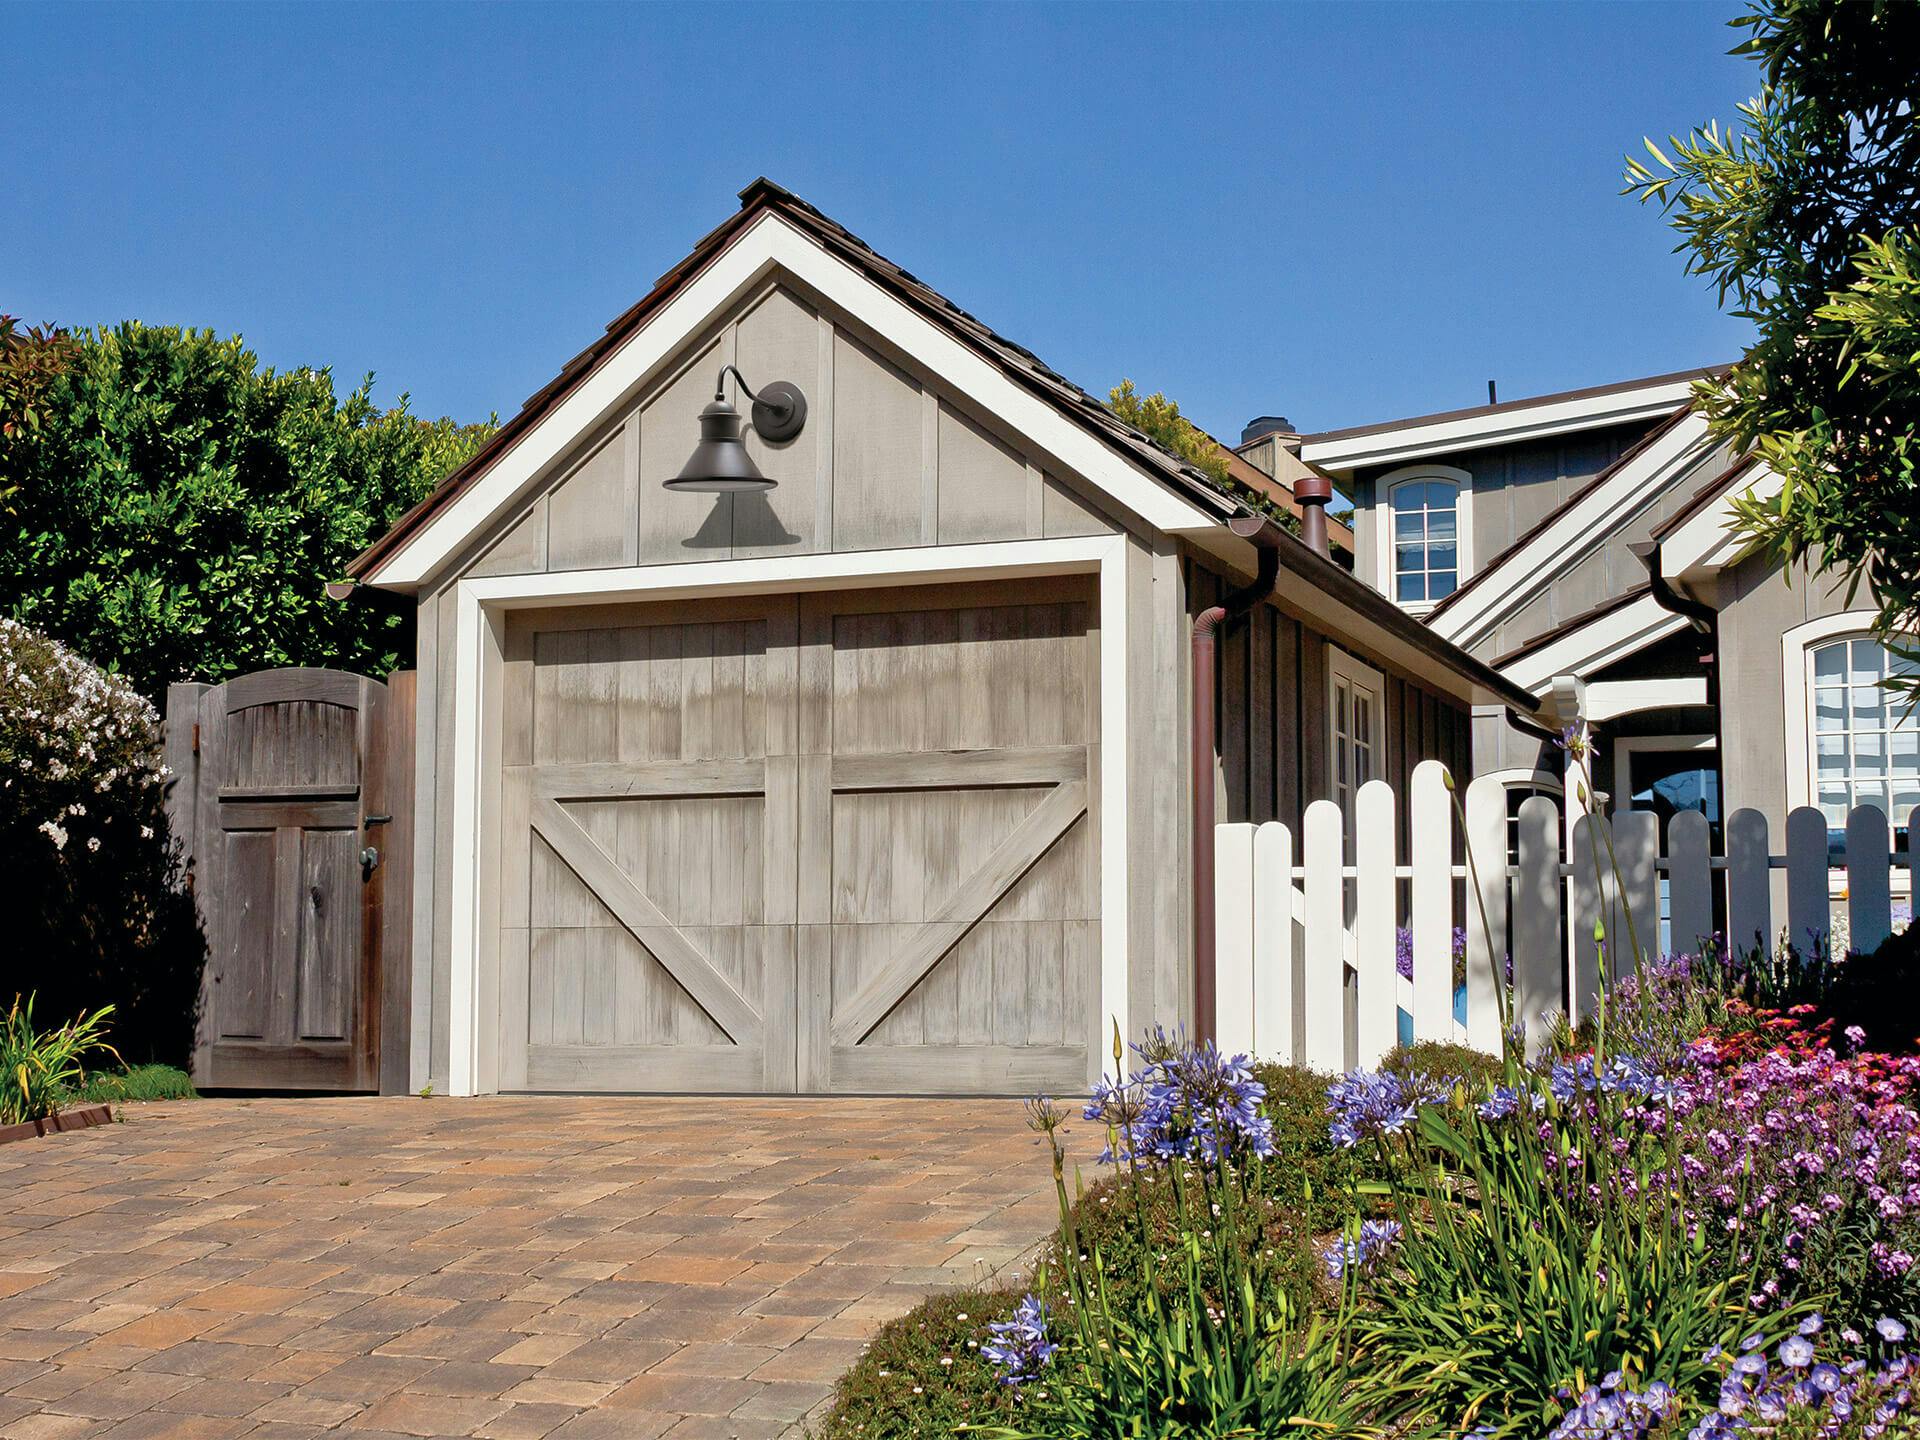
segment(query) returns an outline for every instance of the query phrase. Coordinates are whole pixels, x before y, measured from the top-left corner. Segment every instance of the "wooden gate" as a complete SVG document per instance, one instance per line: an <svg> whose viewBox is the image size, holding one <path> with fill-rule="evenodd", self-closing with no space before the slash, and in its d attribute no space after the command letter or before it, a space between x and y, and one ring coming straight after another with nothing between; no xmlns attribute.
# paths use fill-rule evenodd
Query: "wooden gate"
<svg viewBox="0 0 1920 1440"><path fill-rule="evenodd" d="M248 674L219 686L185 684L169 687L167 713L168 760L177 775L169 798L174 828L187 850L192 884L208 945L194 1064L195 1079L202 1087L342 1091L406 1088L408 886L411 852L413 674L403 671L384 683L339 671L297 668Z"/></svg>

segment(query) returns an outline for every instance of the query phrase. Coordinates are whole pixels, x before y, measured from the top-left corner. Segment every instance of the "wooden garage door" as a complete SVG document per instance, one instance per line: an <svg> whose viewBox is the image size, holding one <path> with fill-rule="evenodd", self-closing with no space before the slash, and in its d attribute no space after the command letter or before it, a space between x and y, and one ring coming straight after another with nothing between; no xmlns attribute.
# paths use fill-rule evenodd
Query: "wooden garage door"
<svg viewBox="0 0 1920 1440"><path fill-rule="evenodd" d="M507 633L502 764L501 1086L510 1089L1006 1092L1082 1086L1097 1016L1098 888L1091 798L1097 757L1090 587L1080 581L758 598L514 617Z"/></svg>

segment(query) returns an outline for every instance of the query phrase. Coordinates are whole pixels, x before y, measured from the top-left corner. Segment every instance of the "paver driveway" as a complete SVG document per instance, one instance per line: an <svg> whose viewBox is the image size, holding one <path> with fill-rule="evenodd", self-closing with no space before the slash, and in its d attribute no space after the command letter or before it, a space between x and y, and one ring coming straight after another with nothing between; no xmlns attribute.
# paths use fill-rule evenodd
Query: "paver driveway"
<svg viewBox="0 0 1920 1440"><path fill-rule="evenodd" d="M1048 1229L1055 1212L1048 1166L1010 1101L536 1098L220 1100L126 1107L124 1124L0 1147L0 1437L10 1440L296 1439L332 1431L360 1440L384 1433L510 1440L780 1435L820 1402L873 1328L935 1288L970 1281L1014 1258Z"/></svg>

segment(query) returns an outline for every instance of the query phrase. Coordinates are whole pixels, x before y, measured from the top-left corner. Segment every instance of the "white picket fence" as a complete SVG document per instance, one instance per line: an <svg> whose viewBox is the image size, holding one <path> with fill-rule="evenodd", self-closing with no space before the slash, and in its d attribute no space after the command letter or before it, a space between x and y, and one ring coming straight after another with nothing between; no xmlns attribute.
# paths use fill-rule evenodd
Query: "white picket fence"
<svg viewBox="0 0 1920 1440"><path fill-rule="evenodd" d="M1821 811L1803 806L1787 817L1784 854L1772 854L1765 815L1743 808L1726 817L1724 854L1712 855L1706 818L1683 812L1669 823L1668 854L1659 855L1657 818L1645 810L1577 818L1568 845L1559 803L1537 794L1520 803L1512 864L1506 786L1492 776L1473 781L1462 798L1463 837L1444 764L1429 759L1411 775L1410 855L1399 856L1396 794L1385 781L1368 781L1357 794L1351 847L1340 806L1324 799L1308 806L1300 838L1280 823L1221 825L1216 831L1217 1039L1223 1048L1332 1071L1376 1063L1410 1029L1414 1039L1459 1041L1492 1053L1501 1046L1494 964L1512 958L1512 1014L1538 1039L1543 1012L1591 1013L1600 976L1594 922L1602 922L1614 973L1630 970L1633 954L1661 951L1661 877L1666 877L1671 950L1689 950L1714 931L1717 894L1735 946L1776 945L1782 925L1800 947L1833 932L1832 891L1844 891L1849 948L1868 951L1892 931L1894 890L1910 895L1907 854L1895 854L1885 811L1864 805L1851 811L1846 831L1844 887L1831 872L1827 826ZM1455 926L1467 936L1464 1020L1458 1019L1451 947ZM1396 930L1412 931L1412 981L1396 972ZM1784 871L1785 916L1775 918L1774 872Z"/></svg>

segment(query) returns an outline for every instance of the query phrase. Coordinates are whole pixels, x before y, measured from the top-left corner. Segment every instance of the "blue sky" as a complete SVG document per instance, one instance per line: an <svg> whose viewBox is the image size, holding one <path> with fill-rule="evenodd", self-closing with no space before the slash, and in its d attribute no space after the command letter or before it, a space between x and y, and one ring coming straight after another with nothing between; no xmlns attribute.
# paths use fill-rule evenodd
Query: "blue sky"
<svg viewBox="0 0 1920 1440"><path fill-rule="evenodd" d="M0 126L9 219L0 229L0 310L73 325L136 318L242 332L271 365L330 364L343 380L374 370L383 400L408 389L420 414L507 415L732 209L738 188L767 173L1097 394L1125 375L1174 396L1205 427L1231 438L1251 415L1275 410L1309 431L1482 402L1490 376L1508 398L1731 359L1746 334L1681 267L1659 216L1618 195L1621 156L1640 140L1732 113L1757 82L1752 64L1732 59L1724 4L1048 6L268 5L0 7L8 96Z"/></svg>

